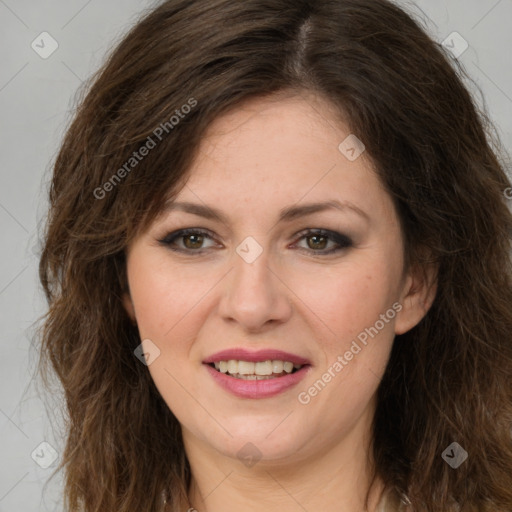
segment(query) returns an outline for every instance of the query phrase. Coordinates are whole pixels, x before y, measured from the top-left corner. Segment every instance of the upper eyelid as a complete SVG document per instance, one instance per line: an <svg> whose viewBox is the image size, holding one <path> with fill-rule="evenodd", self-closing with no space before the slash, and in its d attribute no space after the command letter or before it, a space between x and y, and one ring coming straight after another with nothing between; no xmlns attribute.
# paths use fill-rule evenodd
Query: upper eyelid
<svg viewBox="0 0 512 512"><path fill-rule="evenodd" d="M341 247L340 241L346 240L349 246L353 244L352 237L346 234L324 228L305 228L292 235L299 240L308 236L318 235L327 237L332 242L333 242ZM169 245L171 240L178 240L183 237L192 234L198 234L205 235L213 241L216 241L216 238L210 230L203 228L184 228L169 232L162 238L161 236L158 240L163 243L166 243L166 239L169 239ZM200 252L205 249L189 250L188 252ZM323 251L317 251L320 253Z"/></svg>

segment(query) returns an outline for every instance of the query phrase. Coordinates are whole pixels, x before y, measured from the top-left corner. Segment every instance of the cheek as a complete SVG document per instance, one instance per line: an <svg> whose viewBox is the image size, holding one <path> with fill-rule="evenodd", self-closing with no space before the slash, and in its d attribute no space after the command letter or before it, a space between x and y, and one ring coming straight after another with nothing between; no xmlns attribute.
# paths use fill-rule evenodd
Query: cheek
<svg viewBox="0 0 512 512"><path fill-rule="evenodd" d="M180 421L193 421L189 417L190 395L199 396L200 390L196 388L194 380L189 377L190 370L187 366L190 350L197 335L198 326L203 322L198 317L201 312L201 299L213 287L206 279L198 278L197 271L193 273L176 268L165 256L157 258L142 251L134 252L127 265L131 297L133 302L139 333L141 340L150 339L159 349L159 354L148 367L151 377L164 400Z"/></svg>
<svg viewBox="0 0 512 512"><path fill-rule="evenodd" d="M316 318L320 329L326 332L326 339L331 340L333 344L339 347L345 342L354 338L366 328L374 325L377 320L393 305L397 292L397 287L393 277L393 271L385 263L376 260L353 264L349 264L330 269L327 273L320 269L315 273L305 272L295 278L292 282L292 288L297 295L309 309L308 317L312 317L312 312ZM386 324L386 329L390 324Z"/></svg>
<svg viewBox="0 0 512 512"><path fill-rule="evenodd" d="M322 320L330 329L323 328L326 333L322 346L323 358L315 373L300 389L304 393L300 396L301 404L308 402L307 408L312 417L321 417L327 426L323 435L327 438L334 434L340 429L349 431L367 408L379 385L388 361L394 338L394 319L396 312L392 307L394 300L388 281L378 279L376 275L365 272L351 274L329 287L331 299L326 296L322 305L321 298L317 297L317 309Z"/></svg>
<svg viewBox="0 0 512 512"><path fill-rule="evenodd" d="M131 295L141 336L158 339L162 342L169 339L179 328L185 318L200 310L196 308L201 300L212 287L208 280L200 277L198 271L190 272L184 271L183 267L177 268L165 257L143 259L135 255L128 263L128 272Z"/></svg>

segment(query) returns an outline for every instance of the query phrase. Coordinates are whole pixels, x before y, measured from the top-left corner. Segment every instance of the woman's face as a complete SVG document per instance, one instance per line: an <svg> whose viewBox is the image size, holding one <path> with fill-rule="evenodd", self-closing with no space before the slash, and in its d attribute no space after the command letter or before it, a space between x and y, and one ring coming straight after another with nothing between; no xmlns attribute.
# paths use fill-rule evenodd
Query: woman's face
<svg viewBox="0 0 512 512"><path fill-rule="evenodd" d="M258 99L215 121L204 140L187 182L164 214L129 246L127 264L130 297L125 298L125 306L136 321L152 378L165 401L181 424L187 449L199 448L234 458L246 456L291 463L333 449L349 439L357 445L368 431L375 405L375 394L387 363L395 334L408 330L425 314L412 290L413 276L404 273L403 243L398 219L391 200L367 160L348 129L330 116L328 105L311 96L306 98Z"/></svg>

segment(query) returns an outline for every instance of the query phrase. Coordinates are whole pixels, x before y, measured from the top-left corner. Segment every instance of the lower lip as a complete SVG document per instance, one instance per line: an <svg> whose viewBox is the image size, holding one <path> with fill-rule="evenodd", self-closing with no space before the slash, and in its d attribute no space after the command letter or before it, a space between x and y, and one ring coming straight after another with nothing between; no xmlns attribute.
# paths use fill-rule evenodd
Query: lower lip
<svg viewBox="0 0 512 512"><path fill-rule="evenodd" d="M259 399L271 397L279 394L293 387L304 378L311 367L310 365L305 365L297 371L288 375L271 379L255 380L246 380L235 378L220 372L207 364L204 364L207 370L213 378L220 386L234 395L241 398Z"/></svg>

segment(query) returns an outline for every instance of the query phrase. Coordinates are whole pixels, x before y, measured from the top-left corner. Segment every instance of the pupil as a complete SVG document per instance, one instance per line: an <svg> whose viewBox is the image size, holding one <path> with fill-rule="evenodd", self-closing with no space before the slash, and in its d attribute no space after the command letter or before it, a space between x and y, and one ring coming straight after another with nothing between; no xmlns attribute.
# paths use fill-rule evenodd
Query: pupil
<svg viewBox="0 0 512 512"><path fill-rule="evenodd" d="M326 237L322 235L313 235L310 237L310 241L312 239L318 240L319 239L323 239L324 241L324 243L319 245L321 245L320 249L325 247L325 243ZM319 248L318 245L315 247L312 248ZM315 243L316 242L312 243L315 244Z"/></svg>
<svg viewBox="0 0 512 512"><path fill-rule="evenodd" d="M192 248L196 248L200 247L202 240L201 241L202 237L201 235L188 235L184 238L187 242L187 240L196 239L195 245L193 241L192 241ZM185 242L185 245L190 248L191 246L191 245ZM199 239L199 241L196 240Z"/></svg>

